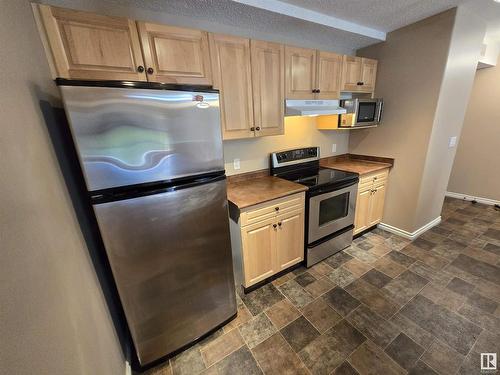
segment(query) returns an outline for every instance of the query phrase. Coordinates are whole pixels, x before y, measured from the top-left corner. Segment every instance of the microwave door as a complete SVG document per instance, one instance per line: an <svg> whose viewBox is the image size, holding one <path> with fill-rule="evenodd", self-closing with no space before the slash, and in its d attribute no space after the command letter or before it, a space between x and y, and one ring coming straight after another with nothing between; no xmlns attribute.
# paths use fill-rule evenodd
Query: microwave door
<svg viewBox="0 0 500 375"><path fill-rule="evenodd" d="M377 123L376 119L378 114L378 103L374 101L368 102L359 102L357 110L356 126L360 126L371 125Z"/></svg>

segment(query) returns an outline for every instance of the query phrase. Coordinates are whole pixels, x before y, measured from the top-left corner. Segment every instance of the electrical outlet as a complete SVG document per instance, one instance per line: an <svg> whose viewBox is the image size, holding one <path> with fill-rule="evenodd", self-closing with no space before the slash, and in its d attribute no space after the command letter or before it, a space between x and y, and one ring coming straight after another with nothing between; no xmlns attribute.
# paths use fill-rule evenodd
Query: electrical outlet
<svg viewBox="0 0 500 375"><path fill-rule="evenodd" d="M449 143L449 148L452 148L456 146L457 142L457 137L455 136L451 137L450 136Z"/></svg>
<svg viewBox="0 0 500 375"><path fill-rule="evenodd" d="M239 170L240 168L240 159L234 159L233 162L233 167L235 170Z"/></svg>
<svg viewBox="0 0 500 375"><path fill-rule="evenodd" d="M332 153L335 153L336 151L336 145L334 142L332 145Z"/></svg>

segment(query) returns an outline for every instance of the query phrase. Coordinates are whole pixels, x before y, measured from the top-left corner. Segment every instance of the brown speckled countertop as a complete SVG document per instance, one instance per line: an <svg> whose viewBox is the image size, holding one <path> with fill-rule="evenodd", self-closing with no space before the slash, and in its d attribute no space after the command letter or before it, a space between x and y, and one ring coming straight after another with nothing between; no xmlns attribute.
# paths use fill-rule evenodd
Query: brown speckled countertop
<svg viewBox="0 0 500 375"><path fill-rule="evenodd" d="M279 178L271 176L264 176L255 178L233 182L230 181L227 186L227 194L228 200L240 209L289 195L307 190L306 186L302 185Z"/></svg>
<svg viewBox="0 0 500 375"><path fill-rule="evenodd" d="M387 168L391 168L394 163L394 159L359 155L346 154L342 155L320 159L320 165L324 167L352 172L362 175L366 174Z"/></svg>

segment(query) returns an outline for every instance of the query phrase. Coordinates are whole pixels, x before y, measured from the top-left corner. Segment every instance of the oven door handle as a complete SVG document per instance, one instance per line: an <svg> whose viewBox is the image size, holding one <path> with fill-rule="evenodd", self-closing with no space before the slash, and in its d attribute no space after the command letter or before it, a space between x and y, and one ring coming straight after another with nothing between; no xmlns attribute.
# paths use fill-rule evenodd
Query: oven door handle
<svg viewBox="0 0 500 375"><path fill-rule="evenodd" d="M356 180L351 180L339 185L336 185L332 187L326 187L315 190L309 192L309 197L312 197L323 194L339 190L349 187L358 183L359 182L359 178L354 179Z"/></svg>

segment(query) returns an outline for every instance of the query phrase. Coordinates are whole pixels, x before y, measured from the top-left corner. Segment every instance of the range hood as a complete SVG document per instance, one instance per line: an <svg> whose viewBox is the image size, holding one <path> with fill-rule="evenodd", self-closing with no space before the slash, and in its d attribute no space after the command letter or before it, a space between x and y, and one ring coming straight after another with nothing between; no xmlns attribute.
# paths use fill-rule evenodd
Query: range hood
<svg viewBox="0 0 500 375"><path fill-rule="evenodd" d="M286 100L285 116L307 116L328 115L345 114L347 110L339 106L339 100Z"/></svg>

